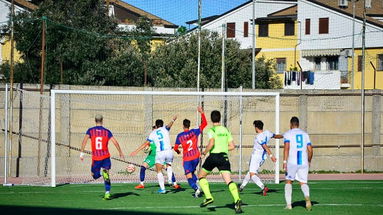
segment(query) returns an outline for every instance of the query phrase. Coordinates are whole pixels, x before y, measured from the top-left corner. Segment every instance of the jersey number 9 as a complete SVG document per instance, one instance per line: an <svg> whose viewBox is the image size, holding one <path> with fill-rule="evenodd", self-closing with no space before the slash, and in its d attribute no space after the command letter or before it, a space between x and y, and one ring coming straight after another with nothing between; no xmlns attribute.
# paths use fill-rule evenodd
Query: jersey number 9
<svg viewBox="0 0 383 215"><path fill-rule="evenodd" d="M95 146L96 150L102 150L102 137L96 137L95 140Z"/></svg>

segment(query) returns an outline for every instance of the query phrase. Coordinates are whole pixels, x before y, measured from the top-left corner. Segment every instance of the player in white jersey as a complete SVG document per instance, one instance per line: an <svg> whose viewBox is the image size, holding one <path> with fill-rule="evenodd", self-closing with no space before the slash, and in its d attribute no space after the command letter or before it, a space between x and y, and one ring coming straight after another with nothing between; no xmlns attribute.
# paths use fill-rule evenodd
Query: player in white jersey
<svg viewBox="0 0 383 215"><path fill-rule="evenodd" d="M242 183L239 188L239 191L242 192L244 188L248 183L252 179L256 185L262 189L262 194L266 197L268 189L262 182L258 175L258 170L263 164L267 158L267 154L273 162L276 162L276 159L267 145L270 139L275 138L282 138L282 135L277 135L267 130L263 130L263 126L264 126L263 122L259 120L255 120L253 123L257 135L254 139L254 145L252 154L250 159L249 170Z"/></svg>
<svg viewBox="0 0 383 215"><path fill-rule="evenodd" d="M146 142L139 147L138 149L131 153L131 156L135 156L139 151L143 149L152 142L156 145L156 155L155 162L158 180L160 187L158 193L163 194L167 192L165 189L164 177L162 173L163 165L166 164L167 168L166 167L168 178L171 179L173 174L171 165L173 161L173 153L169 135L169 131L174 122L177 118L175 115L172 120L166 127L161 119L156 120L155 124L155 128L150 134Z"/></svg>
<svg viewBox="0 0 383 215"><path fill-rule="evenodd" d="M286 205L286 209L292 209L291 199L292 197L292 182L295 180L299 181L303 193L305 198L306 204L306 209L311 211L311 204L309 192L309 188L307 184L309 167L312 159L313 153L313 148L308 134L304 131L299 128L299 119L296 117L292 117L290 121L290 130L284 134L284 144L283 167L286 173L285 195Z"/></svg>

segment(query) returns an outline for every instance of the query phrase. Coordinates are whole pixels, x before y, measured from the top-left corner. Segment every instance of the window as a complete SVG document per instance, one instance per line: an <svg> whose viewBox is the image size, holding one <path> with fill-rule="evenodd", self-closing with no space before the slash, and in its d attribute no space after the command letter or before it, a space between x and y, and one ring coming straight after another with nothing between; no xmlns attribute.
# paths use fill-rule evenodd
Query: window
<svg viewBox="0 0 383 215"><path fill-rule="evenodd" d="M329 32L329 18L319 18L319 34L328 34Z"/></svg>
<svg viewBox="0 0 383 215"><path fill-rule="evenodd" d="M276 61L276 72L278 73L282 73L286 71L286 58L277 58Z"/></svg>
<svg viewBox="0 0 383 215"><path fill-rule="evenodd" d="M378 54L377 57L377 70L379 71L383 71L383 54Z"/></svg>
<svg viewBox="0 0 383 215"><path fill-rule="evenodd" d="M358 71L361 72L362 70L362 60L363 60L361 55L359 55L358 58Z"/></svg>
<svg viewBox="0 0 383 215"><path fill-rule="evenodd" d="M321 70L321 58L318 57L314 59L314 63L315 65L314 70L317 71Z"/></svg>
<svg viewBox="0 0 383 215"><path fill-rule="evenodd" d="M310 29L311 25L310 27L311 21L310 19L306 19L305 22L305 34L308 35L310 34Z"/></svg>
<svg viewBox="0 0 383 215"><path fill-rule="evenodd" d="M258 36L261 37L268 37L268 24L266 23L261 23L263 24L259 24L259 29Z"/></svg>
<svg viewBox="0 0 383 215"><path fill-rule="evenodd" d="M227 33L226 31L227 38L235 38L235 23L227 23Z"/></svg>
<svg viewBox="0 0 383 215"><path fill-rule="evenodd" d="M327 57L326 62L327 60L327 69L330 70L337 70L339 69L338 64L339 66L339 57L337 56L333 56L331 57Z"/></svg>
<svg viewBox="0 0 383 215"><path fill-rule="evenodd" d="M286 23L285 24L285 36L291 36L295 34L295 26L294 22L288 22Z"/></svg>
<svg viewBox="0 0 383 215"><path fill-rule="evenodd" d="M244 22L244 37L248 37L248 22Z"/></svg>

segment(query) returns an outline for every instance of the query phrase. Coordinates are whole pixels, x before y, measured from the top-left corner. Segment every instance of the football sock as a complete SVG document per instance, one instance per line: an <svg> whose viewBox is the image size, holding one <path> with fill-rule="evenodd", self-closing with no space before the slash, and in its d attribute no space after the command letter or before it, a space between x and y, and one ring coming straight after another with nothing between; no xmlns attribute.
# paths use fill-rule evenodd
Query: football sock
<svg viewBox="0 0 383 215"><path fill-rule="evenodd" d="M175 183L176 181L175 175L173 171L172 176L172 182Z"/></svg>
<svg viewBox="0 0 383 215"><path fill-rule="evenodd" d="M198 183L198 179L196 175L195 175L193 171L192 175L192 179L196 185L197 189L199 189Z"/></svg>
<svg viewBox="0 0 383 215"><path fill-rule="evenodd" d="M173 182L171 181L173 174L172 167L170 166L168 166L166 170L167 172L168 182Z"/></svg>
<svg viewBox="0 0 383 215"><path fill-rule="evenodd" d="M164 177L162 173L160 172L161 173L157 173L158 180L159 184L161 190L165 190L164 179Z"/></svg>
<svg viewBox="0 0 383 215"><path fill-rule="evenodd" d="M237 186L234 182L231 181L228 185L231 195L233 196L234 202L238 202L236 201L240 200L239 194Z"/></svg>
<svg viewBox="0 0 383 215"><path fill-rule="evenodd" d="M253 175L251 178L257 186L258 186L263 190L264 189L264 185L260 179L257 175Z"/></svg>
<svg viewBox="0 0 383 215"><path fill-rule="evenodd" d="M110 180L104 180L104 183L106 192L109 192L111 189L111 184Z"/></svg>
<svg viewBox="0 0 383 215"><path fill-rule="evenodd" d="M248 183L250 179L250 172L248 172L245 177L241 185L239 186L242 188L244 188Z"/></svg>
<svg viewBox="0 0 383 215"><path fill-rule="evenodd" d="M140 173L140 181L143 182L144 182L145 178L145 176L146 168L143 166L141 166Z"/></svg>
<svg viewBox="0 0 383 215"><path fill-rule="evenodd" d="M292 193L292 184L285 184L285 197L286 203L287 205L291 205Z"/></svg>
<svg viewBox="0 0 383 215"><path fill-rule="evenodd" d="M190 186L192 188L195 190L198 189L198 188L195 181L194 182L193 178L189 178L187 179Z"/></svg>
<svg viewBox="0 0 383 215"><path fill-rule="evenodd" d="M211 199L213 198L210 192L209 184L206 178L200 178L199 183L200 186L205 195L206 200L207 199Z"/></svg>
<svg viewBox="0 0 383 215"><path fill-rule="evenodd" d="M305 198L308 197L309 197L309 186L306 184L302 184L301 187L301 189L303 193Z"/></svg>

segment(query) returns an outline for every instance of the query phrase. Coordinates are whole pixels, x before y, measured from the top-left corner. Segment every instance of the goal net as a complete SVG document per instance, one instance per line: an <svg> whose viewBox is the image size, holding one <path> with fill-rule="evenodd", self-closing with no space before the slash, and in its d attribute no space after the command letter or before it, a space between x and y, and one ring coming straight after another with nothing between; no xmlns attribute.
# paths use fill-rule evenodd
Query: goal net
<svg viewBox="0 0 383 215"><path fill-rule="evenodd" d="M22 179L11 181L14 183L57 186L57 184L74 183L103 183L102 179L93 180L90 170L91 164L90 141L86 144L84 161L80 161L79 155L82 141L88 128L95 126L95 114L101 114L104 118L103 125L110 130L119 143L125 156L125 160L120 159L117 151L113 144L108 144L112 162L111 177L113 183L139 182L139 168L147 155L143 151L133 157L128 155L145 141L156 119L162 119L166 125L175 115L179 116L170 131L171 144L174 144L177 134L183 131L182 122L185 117L191 121L191 127L197 127L200 123L200 117L197 111L198 103L203 107L207 118L208 124L200 138L200 145L204 147L208 144L207 131L211 126L210 113L214 110L220 110L222 117L221 122L228 127L232 134L237 148L229 153L234 181L241 181L247 172L252 151L254 138L256 134L253 125L253 120L263 120L265 129L279 134L279 93L269 92L239 92L239 90L229 92L153 91L98 91L76 90L51 90L50 98L44 95L42 117L38 118L40 95L35 92L24 96L24 110L32 105L31 114L23 114L22 118L28 118L23 124L24 129L23 136L26 142L31 140L36 147L39 138L38 131L40 119L42 120L42 136L40 153L33 149L29 156L29 162L24 158L24 164L19 166ZM279 164L267 159L259 171L262 180L268 183L279 183ZM177 181L186 182L182 164L182 156L175 153L173 167ZM156 182L157 178L154 169L147 169L145 182ZM271 140L269 146L278 159L280 143L276 140ZM208 178L212 181L222 181L216 169ZM128 164L136 165L136 171L130 174L125 170Z"/></svg>

